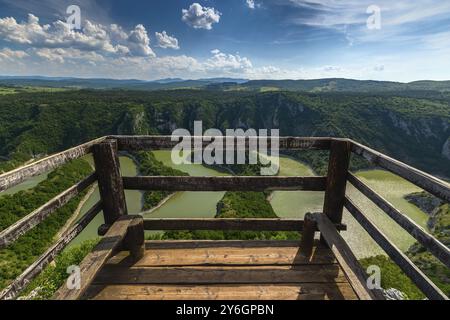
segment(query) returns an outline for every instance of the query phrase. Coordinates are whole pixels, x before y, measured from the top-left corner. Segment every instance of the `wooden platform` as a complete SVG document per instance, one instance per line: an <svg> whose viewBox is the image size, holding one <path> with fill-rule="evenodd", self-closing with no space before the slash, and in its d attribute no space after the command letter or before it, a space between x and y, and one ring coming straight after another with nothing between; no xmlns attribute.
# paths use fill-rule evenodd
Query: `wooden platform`
<svg viewBox="0 0 450 320"><path fill-rule="evenodd" d="M120 252L112 257L100 271L84 295L84 299L117 299L186 300L267 299L271 300L342 299L358 299L343 270L337 262L331 250L319 244L315 247L311 259L303 256L298 242L292 241L152 241L145 244L146 249L144 257L135 263L131 262L128 252Z"/></svg>

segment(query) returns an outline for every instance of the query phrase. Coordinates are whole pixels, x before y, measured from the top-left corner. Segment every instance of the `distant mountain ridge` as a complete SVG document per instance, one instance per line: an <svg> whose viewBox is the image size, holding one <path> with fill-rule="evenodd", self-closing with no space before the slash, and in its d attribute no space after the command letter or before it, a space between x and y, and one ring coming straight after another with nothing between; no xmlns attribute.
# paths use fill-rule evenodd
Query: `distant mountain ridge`
<svg viewBox="0 0 450 320"><path fill-rule="evenodd" d="M113 89L136 90L162 90L187 89L203 89L217 91L288 91L311 92L381 92L404 91L427 91L450 92L450 81L436 81L424 80L407 83L387 81L363 80L336 78L305 80L253 80L221 77L217 78L192 79L170 78L149 81L133 79L78 78L70 77L21 76L0 76L0 86L25 86L58 87L89 89Z"/></svg>
<svg viewBox="0 0 450 320"><path fill-rule="evenodd" d="M247 82L247 79L229 78L212 78L193 80L189 80L178 78L168 78L149 81L133 79L118 79L96 78L55 77L35 76L0 76L0 86L23 86L58 87L69 87L87 89L110 89L115 88L141 90L159 90L185 88L199 88L207 86L211 84L224 83L230 83L241 84Z"/></svg>

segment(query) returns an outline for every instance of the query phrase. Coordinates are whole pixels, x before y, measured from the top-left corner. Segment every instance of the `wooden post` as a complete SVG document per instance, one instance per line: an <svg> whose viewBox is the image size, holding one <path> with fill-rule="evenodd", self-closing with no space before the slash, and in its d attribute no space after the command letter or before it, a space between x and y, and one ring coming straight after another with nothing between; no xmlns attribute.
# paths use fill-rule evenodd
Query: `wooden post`
<svg viewBox="0 0 450 320"><path fill-rule="evenodd" d="M127 210L123 185L122 176L121 178L119 159L117 153L117 142L114 140L108 139L94 146L93 151L96 170L99 188L102 204L105 223L109 228L120 216L127 214Z"/></svg>
<svg viewBox="0 0 450 320"><path fill-rule="evenodd" d="M310 257L313 249L315 232L317 228L316 222L312 213L307 213L304 218L304 222L302 234L301 245L301 251L305 257Z"/></svg>
<svg viewBox="0 0 450 320"><path fill-rule="evenodd" d="M142 216L135 216L128 227L127 233L124 240L124 247L130 251L130 256L132 257L133 261L137 261L143 257L145 252L144 243L144 221Z"/></svg>
<svg viewBox="0 0 450 320"><path fill-rule="evenodd" d="M342 219L345 197L348 171L349 167L351 148L351 143L344 140L333 140L331 144L328 170L324 204L323 213L327 215L330 220L335 224L341 223Z"/></svg>

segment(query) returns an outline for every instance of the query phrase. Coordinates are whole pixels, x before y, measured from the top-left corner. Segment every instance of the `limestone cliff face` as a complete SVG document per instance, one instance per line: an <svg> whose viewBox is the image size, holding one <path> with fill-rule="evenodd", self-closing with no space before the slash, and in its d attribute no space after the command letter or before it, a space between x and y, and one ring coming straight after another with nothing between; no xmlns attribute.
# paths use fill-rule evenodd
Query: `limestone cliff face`
<svg viewBox="0 0 450 320"><path fill-rule="evenodd" d="M394 127L399 129L409 136L413 136L417 138L433 138L441 140L449 133L449 128L448 121L446 121L437 117L435 118L430 118L408 119L403 116L393 112L389 110L388 115Z"/></svg>
<svg viewBox="0 0 450 320"><path fill-rule="evenodd" d="M146 118L146 114L143 106L133 106L135 107L130 107L121 120L118 125L117 130L117 134L130 135L149 135L150 131L147 119Z"/></svg>
<svg viewBox="0 0 450 320"><path fill-rule="evenodd" d="M192 133L194 121L203 120L203 131L214 127L225 133L225 129L280 129L281 136L320 136L349 137L427 172L448 177L450 176L450 118L441 112L431 113L432 105L422 109L413 105L406 109L397 101L388 99L379 101L354 96L355 101L347 98L330 96L298 95L287 93L270 93L225 100L213 100L192 98L176 101L160 101L139 105L127 106L116 126L117 132L121 134L162 134L169 135L176 129L183 128Z"/></svg>

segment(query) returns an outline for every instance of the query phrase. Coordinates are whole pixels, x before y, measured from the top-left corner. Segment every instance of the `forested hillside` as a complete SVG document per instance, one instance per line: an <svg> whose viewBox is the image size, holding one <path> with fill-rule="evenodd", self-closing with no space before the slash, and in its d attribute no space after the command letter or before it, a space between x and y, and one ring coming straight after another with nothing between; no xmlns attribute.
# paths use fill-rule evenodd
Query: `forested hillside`
<svg viewBox="0 0 450 320"><path fill-rule="evenodd" d="M3 160L0 164L0 170L7 170L30 158L58 151L91 139L108 134L170 134L175 128L186 128L192 130L193 120L203 120L204 129L217 128L223 130L227 128L280 128L281 135L350 137L426 171L450 177L450 95L436 92L425 94L426 98L420 98L420 92L386 92L382 94L356 93L316 93L270 92L265 93L188 90L160 91L151 92L116 90L112 91L74 90L61 92L22 93L2 96L0 103L0 155Z"/></svg>

